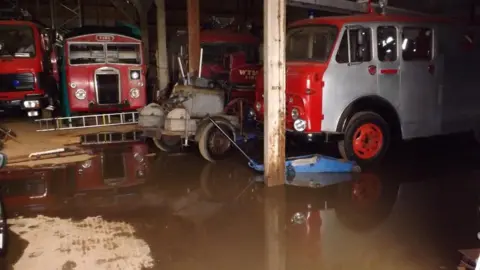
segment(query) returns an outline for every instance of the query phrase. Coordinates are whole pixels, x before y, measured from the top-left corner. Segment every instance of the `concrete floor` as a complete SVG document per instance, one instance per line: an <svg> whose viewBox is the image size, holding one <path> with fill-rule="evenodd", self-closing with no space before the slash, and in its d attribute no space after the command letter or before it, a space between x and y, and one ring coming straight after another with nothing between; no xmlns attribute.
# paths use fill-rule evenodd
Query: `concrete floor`
<svg viewBox="0 0 480 270"><path fill-rule="evenodd" d="M38 169L31 171L0 172L0 178L10 226L9 251L4 261L5 268L22 269L264 269L267 262L264 203L270 200L262 185L249 182L255 174L245 166L245 160L236 156L216 164L207 163L196 153L168 155L158 153L155 157L134 158L134 153L145 150L145 144L132 144L93 149L100 156L88 165L77 164L51 169ZM420 140L396 145L383 165L354 177L349 181L319 189L288 187L280 191L282 201L276 201L276 205L284 206L286 225L279 237L285 239L284 260L280 264L292 269L455 269L459 259L458 249L478 247L477 233L479 229L478 201L480 172L480 150L466 134L428 140ZM295 223L289 222L295 213L306 213L308 204L312 206L309 221ZM324 180L334 176L325 175Z"/></svg>

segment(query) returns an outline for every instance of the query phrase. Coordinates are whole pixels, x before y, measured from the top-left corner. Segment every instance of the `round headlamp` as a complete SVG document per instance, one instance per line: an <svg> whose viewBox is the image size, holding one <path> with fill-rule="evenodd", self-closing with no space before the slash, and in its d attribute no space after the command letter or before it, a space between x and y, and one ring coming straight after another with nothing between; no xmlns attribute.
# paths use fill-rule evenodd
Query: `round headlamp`
<svg viewBox="0 0 480 270"><path fill-rule="evenodd" d="M86 97L86 91L83 89L77 89L75 92L75 97L80 100L84 100Z"/></svg>
<svg viewBox="0 0 480 270"><path fill-rule="evenodd" d="M140 77L140 72L138 71L131 71L130 74L130 78L133 80L138 80Z"/></svg>
<svg viewBox="0 0 480 270"><path fill-rule="evenodd" d="M140 94L140 93L139 89L135 88L134 88L130 90L130 97L134 99L139 98Z"/></svg>
<svg viewBox="0 0 480 270"><path fill-rule="evenodd" d="M294 121L294 128L296 131L303 132L306 128L306 121L301 119L298 119Z"/></svg>

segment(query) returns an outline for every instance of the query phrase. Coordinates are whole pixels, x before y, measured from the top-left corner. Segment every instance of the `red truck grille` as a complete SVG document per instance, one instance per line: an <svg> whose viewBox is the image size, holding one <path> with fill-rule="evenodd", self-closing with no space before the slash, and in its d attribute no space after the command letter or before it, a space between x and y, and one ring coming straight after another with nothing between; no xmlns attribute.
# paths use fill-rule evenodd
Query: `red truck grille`
<svg viewBox="0 0 480 270"><path fill-rule="evenodd" d="M34 90L35 79L33 74L31 73L18 73L16 74L0 74L0 92L15 91L25 91Z"/></svg>
<svg viewBox="0 0 480 270"><path fill-rule="evenodd" d="M120 95L119 75L115 74L96 74L96 80L97 86L98 104L116 104L120 103Z"/></svg>

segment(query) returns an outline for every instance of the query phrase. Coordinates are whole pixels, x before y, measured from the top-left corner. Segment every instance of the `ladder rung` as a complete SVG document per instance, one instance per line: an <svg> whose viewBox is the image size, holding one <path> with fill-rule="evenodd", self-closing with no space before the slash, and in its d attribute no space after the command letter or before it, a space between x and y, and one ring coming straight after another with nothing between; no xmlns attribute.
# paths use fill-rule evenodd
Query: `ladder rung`
<svg viewBox="0 0 480 270"><path fill-rule="evenodd" d="M46 131L65 130L87 128L97 127L112 126L121 125L134 124L138 122L138 112L124 112L120 113L102 114L92 115L76 116L68 117L64 117L34 120L39 123L39 128L40 129L36 130L41 132ZM53 123L53 125L49 125L49 123ZM95 124L91 124L92 121ZM101 120L99 121L100 116Z"/></svg>

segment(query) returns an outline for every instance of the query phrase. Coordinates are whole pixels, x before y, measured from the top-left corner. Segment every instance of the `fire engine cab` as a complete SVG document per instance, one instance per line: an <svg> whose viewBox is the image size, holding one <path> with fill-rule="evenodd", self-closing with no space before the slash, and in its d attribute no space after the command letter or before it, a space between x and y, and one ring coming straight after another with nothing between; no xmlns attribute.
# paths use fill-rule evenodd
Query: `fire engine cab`
<svg viewBox="0 0 480 270"><path fill-rule="evenodd" d="M57 72L55 64L56 58L49 40L50 32L38 24L30 21L16 20L0 20L0 112L17 108L26 111L29 117L37 117L42 109L48 106L48 94L54 95L57 90L57 81L55 75Z"/></svg>
<svg viewBox="0 0 480 270"><path fill-rule="evenodd" d="M480 129L480 93L478 89L480 78L475 68L480 60L479 44L472 44L472 38L466 36L468 27L446 19L391 15L367 14L338 17L326 17L303 20L292 24L288 29L286 44L287 67L286 72L286 130L312 139L319 135L326 141L336 139L342 157L365 165L380 160L386 152L390 143L395 137L410 139ZM258 120L263 121L264 102L263 97L264 90L263 72L257 79L255 108Z"/></svg>
<svg viewBox="0 0 480 270"><path fill-rule="evenodd" d="M145 78L146 70L143 53L143 45L140 37L135 35L131 30L124 27L83 27L72 30L65 36L64 57L63 69L65 81L62 86L62 92L64 96L64 104L70 112L79 114L84 113L93 113L127 111L132 111L146 105L146 82Z"/></svg>

